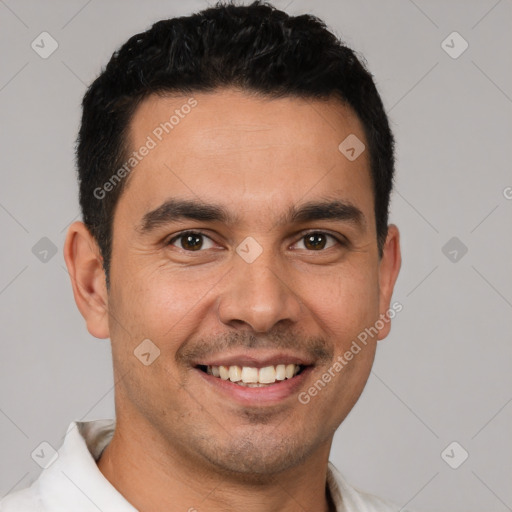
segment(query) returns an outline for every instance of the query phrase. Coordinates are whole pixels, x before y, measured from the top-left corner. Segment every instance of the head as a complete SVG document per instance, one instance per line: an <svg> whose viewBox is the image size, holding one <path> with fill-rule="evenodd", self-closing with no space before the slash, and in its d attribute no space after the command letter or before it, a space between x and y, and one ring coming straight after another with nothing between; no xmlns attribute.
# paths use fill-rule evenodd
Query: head
<svg viewBox="0 0 512 512"><path fill-rule="evenodd" d="M111 339L116 380L116 411L119 424L129 419L151 433L168 452L226 472L265 475L282 471L329 447L334 432L360 396L370 371L377 341L389 333L389 320L384 322L400 264L398 230L387 222L393 175L393 137L374 81L359 59L314 16L291 17L267 4L256 2L250 6L218 5L191 16L160 21L146 32L133 36L119 49L85 94L77 152L83 222L72 225L64 249L77 303L93 336ZM289 382L287 396L245 395L220 387L203 371L209 366L262 366L299 362L301 373ZM339 372L334 367L362 332L381 320L358 352ZM330 381L306 403L298 397L320 379Z"/></svg>

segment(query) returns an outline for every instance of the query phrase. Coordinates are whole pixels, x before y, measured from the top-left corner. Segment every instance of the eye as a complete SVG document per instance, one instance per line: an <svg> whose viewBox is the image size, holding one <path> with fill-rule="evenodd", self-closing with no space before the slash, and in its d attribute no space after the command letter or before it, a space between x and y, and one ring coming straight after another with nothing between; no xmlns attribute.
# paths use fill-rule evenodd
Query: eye
<svg viewBox="0 0 512 512"><path fill-rule="evenodd" d="M335 246L336 244L343 245L340 241L332 235L322 232L310 232L305 235L301 238L297 244L302 244L304 247L296 247L299 249L304 249L314 251L320 251Z"/></svg>
<svg viewBox="0 0 512 512"><path fill-rule="evenodd" d="M205 235L201 233L197 232L187 231L189 232L184 232L174 237L169 241L168 245L173 245L181 249L188 251L199 251L203 249L209 249L214 246L214 242L210 238Z"/></svg>

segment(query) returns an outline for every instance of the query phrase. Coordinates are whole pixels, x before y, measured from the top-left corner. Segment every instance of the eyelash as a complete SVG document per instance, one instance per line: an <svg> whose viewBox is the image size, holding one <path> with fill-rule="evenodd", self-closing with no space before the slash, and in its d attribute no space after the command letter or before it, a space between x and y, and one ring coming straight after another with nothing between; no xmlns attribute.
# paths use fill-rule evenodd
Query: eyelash
<svg viewBox="0 0 512 512"><path fill-rule="evenodd" d="M348 245L346 241L330 233L323 231L314 230L302 233L298 241L302 240L310 235L317 234L325 235L333 239L339 246L344 247ZM181 238L191 235L201 236L213 241L209 236L204 233L200 231L184 231L172 237L168 242L167 245L172 245L173 243ZM187 252L202 252L201 248L197 251L194 251L178 248ZM307 252L322 252L328 249L322 249L317 251L311 250Z"/></svg>

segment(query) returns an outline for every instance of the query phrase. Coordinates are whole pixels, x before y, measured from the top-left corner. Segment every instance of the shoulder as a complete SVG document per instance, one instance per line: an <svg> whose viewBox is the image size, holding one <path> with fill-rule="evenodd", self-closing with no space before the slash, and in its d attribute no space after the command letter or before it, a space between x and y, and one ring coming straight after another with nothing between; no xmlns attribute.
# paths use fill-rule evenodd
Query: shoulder
<svg viewBox="0 0 512 512"><path fill-rule="evenodd" d="M4 497L0 502L0 512L44 512L44 508L39 495L37 481L30 487L10 494Z"/></svg>
<svg viewBox="0 0 512 512"><path fill-rule="evenodd" d="M329 462L328 483L331 494L339 512L409 512L397 505L374 495L361 490L351 485L333 465Z"/></svg>
<svg viewBox="0 0 512 512"><path fill-rule="evenodd" d="M98 509L94 502L102 499L106 503L118 502L118 510L131 510L123 499L98 470L95 460L112 437L115 421L111 420L95 420L88 422L72 422L67 429L64 440L55 457L43 470L35 481L27 488L9 494L0 500L0 512L52 512L63 511L84 512ZM95 499L91 501L93 494Z"/></svg>

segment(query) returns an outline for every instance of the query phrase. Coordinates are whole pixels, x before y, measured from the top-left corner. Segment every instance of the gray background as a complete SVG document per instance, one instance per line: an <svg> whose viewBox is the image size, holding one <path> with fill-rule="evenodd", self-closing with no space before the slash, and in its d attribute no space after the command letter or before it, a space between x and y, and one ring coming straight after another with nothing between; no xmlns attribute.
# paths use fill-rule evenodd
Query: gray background
<svg viewBox="0 0 512 512"><path fill-rule="evenodd" d="M380 343L374 370L360 402L336 434L331 459L352 483L417 511L512 511L512 396L511 345L512 273L511 198L512 73L510 64L512 5L510 0L450 1L275 0L275 5L293 14L311 12L323 18L336 33L367 58L391 117L397 140L397 180L392 205L392 219L401 229L404 262L393 299L403 304L389 338ZM90 337L74 304L62 252L67 225L78 216L73 150L79 119L81 98L86 88L122 41L161 18L190 13L206 6L206 1L54 1L0 0L0 91L2 160L0 194L1 257L0 272L0 321L2 338L0 385L0 496L28 485L41 471L29 454L44 440L57 448L71 420L113 417L113 401L110 344ZM44 60L30 46L43 30L49 32L60 47ZM448 55L440 43L456 30L470 45L456 60ZM461 448L456 448L444 461L441 452L456 440L470 456L457 470L446 464L460 462ZM447 39L452 52L462 49L461 39ZM38 242L45 236L57 247L53 257L48 241ZM442 249L453 236L455 245Z"/></svg>

